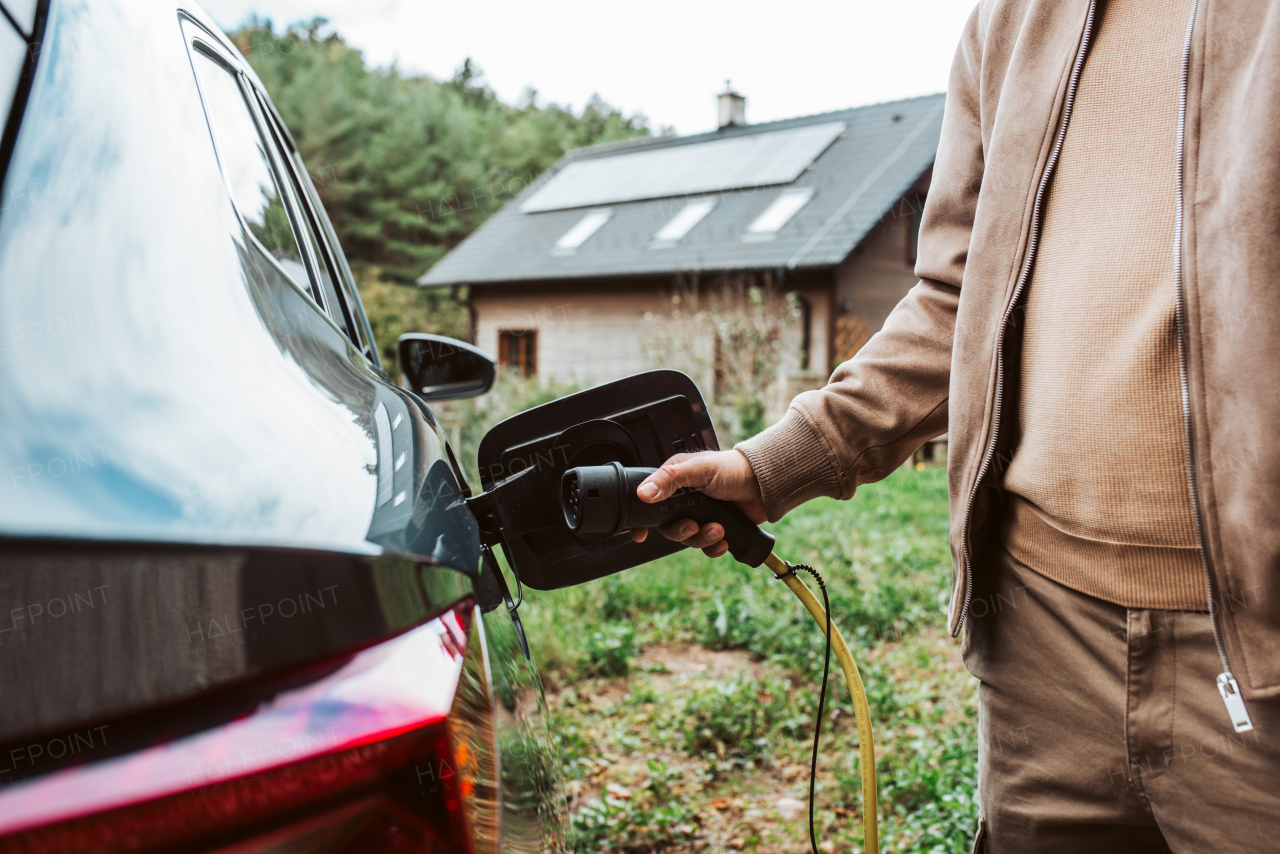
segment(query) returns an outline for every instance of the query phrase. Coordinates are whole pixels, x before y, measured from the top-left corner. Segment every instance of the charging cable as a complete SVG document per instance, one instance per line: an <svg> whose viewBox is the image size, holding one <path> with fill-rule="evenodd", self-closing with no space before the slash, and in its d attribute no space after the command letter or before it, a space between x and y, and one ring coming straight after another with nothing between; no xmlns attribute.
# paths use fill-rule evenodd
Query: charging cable
<svg viewBox="0 0 1280 854"><path fill-rule="evenodd" d="M829 603L824 583L815 571L804 565L792 566L771 552L763 563L796 595L818 624L823 627L826 638L826 659L824 663L822 694L819 701L810 783L810 836L815 854L817 850L813 813L817 755L830 654L833 649L845 675L854 705L859 745L862 799L862 821L864 833L864 850L870 854L878 854L877 780L870 711L863 683L852 655L838 628L831 622ZM811 572L823 593L823 604L819 604L815 596L798 576L797 569Z"/></svg>
<svg viewBox="0 0 1280 854"><path fill-rule="evenodd" d="M831 624L829 601L825 585L817 571L806 565L794 565L786 562L787 572L777 578L783 580L799 571L807 571L813 576L818 585L823 597L823 606L826 614L825 627L825 644L823 672L817 708L811 766L809 793L809 831L814 854L817 854L816 832L814 811L815 807L815 794L817 759L829 671L831 647L831 638L830 634Z"/></svg>

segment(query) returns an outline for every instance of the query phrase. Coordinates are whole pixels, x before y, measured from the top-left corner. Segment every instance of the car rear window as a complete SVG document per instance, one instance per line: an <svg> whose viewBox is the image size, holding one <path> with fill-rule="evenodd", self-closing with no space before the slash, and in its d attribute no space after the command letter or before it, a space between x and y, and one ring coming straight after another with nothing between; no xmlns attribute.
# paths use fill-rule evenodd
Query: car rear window
<svg viewBox="0 0 1280 854"><path fill-rule="evenodd" d="M252 234L277 261L300 288L311 293L310 282L297 237L294 232L268 157L265 146L240 85L231 71L202 52L193 51L194 64L222 168L237 208Z"/></svg>

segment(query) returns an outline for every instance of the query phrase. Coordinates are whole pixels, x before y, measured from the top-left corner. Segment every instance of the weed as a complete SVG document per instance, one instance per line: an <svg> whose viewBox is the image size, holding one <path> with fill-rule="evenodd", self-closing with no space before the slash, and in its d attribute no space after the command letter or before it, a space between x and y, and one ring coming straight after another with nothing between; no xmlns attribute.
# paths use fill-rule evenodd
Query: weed
<svg viewBox="0 0 1280 854"><path fill-rule="evenodd" d="M611 624L591 633L586 641L585 662L582 669L586 674L604 677L626 676L630 672L632 659L637 655L634 630L628 624Z"/></svg>
<svg viewBox="0 0 1280 854"><path fill-rule="evenodd" d="M694 839L696 815L678 795L680 775L661 761L648 760L649 776L638 792L618 785L606 786L603 798L592 798L572 816L572 841L576 851L647 851Z"/></svg>
<svg viewBox="0 0 1280 854"><path fill-rule="evenodd" d="M677 711L684 723L684 747L693 754L711 751L723 755L726 748L740 748L769 731L773 725L786 711L791 684L774 680L758 681L751 678L736 677L695 693Z"/></svg>

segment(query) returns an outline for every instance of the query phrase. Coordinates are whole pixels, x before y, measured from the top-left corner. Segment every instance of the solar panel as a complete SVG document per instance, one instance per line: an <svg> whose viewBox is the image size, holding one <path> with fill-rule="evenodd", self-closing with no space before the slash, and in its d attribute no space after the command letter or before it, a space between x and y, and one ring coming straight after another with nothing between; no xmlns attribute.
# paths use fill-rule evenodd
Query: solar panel
<svg viewBox="0 0 1280 854"><path fill-rule="evenodd" d="M574 161L566 165L521 205L521 213L528 213L686 195L793 182L847 128L844 122L829 123Z"/></svg>

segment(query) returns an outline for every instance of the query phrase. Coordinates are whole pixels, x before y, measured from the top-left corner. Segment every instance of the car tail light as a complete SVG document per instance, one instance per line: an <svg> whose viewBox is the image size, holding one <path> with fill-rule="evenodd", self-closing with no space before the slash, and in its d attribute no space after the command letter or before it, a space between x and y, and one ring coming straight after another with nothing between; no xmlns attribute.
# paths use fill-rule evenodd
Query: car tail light
<svg viewBox="0 0 1280 854"><path fill-rule="evenodd" d="M178 848L245 854L278 851L470 853L495 849L498 830L496 769L481 624L469 600L436 619L350 656L325 676L302 687L284 690L249 714L209 730L97 762L70 767L0 789L0 852L142 852Z"/></svg>

